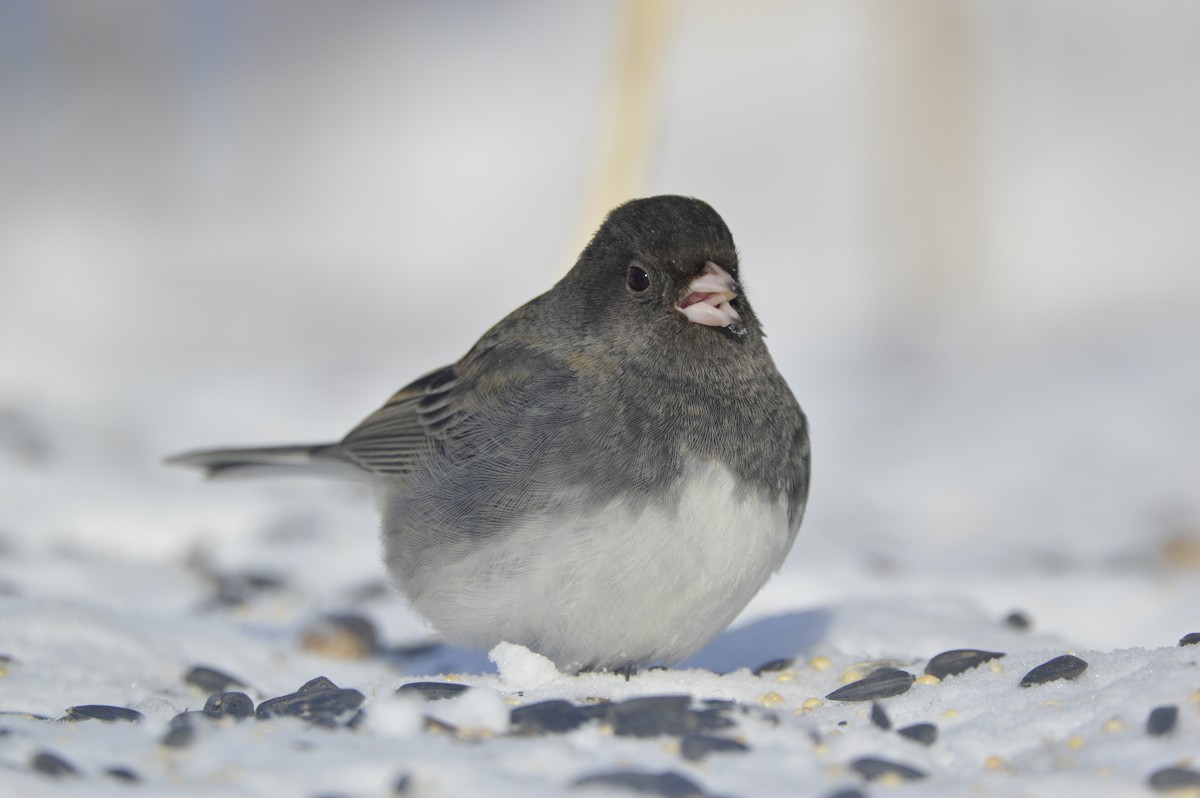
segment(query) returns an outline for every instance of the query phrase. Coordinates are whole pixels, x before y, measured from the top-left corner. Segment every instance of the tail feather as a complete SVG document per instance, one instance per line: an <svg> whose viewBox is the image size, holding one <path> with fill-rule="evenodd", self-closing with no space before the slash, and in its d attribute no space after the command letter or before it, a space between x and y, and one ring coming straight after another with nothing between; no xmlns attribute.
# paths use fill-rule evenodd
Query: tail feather
<svg viewBox="0 0 1200 798"><path fill-rule="evenodd" d="M163 463L201 469L208 478L263 476L305 475L348 478L363 477L364 471L343 454L338 443L269 447L212 449L187 452L166 458Z"/></svg>

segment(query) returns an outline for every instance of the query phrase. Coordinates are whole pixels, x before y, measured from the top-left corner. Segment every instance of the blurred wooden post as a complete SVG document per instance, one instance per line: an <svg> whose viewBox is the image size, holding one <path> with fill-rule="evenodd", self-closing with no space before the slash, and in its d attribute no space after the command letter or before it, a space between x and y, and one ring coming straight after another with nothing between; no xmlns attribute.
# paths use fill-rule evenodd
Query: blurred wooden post
<svg viewBox="0 0 1200 798"><path fill-rule="evenodd" d="M622 20L619 26L613 67L596 128L597 145L588 175L579 232L566 263L570 264L609 210L626 200L639 195L644 189L659 117L663 64L676 6L675 0L625 0L621 7Z"/></svg>
<svg viewBox="0 0 1200 798"><path fill-rule="evenodd" d="M878 308L882 322L921 329L940 320L980 311L983 273L981 147L978 125L978 97L969 24L969 5L961 0L915 0L870 3L874 62L870 95L875 132L872 140L880 189L872 204L878 231L875 253L880 269Z"/></svg>

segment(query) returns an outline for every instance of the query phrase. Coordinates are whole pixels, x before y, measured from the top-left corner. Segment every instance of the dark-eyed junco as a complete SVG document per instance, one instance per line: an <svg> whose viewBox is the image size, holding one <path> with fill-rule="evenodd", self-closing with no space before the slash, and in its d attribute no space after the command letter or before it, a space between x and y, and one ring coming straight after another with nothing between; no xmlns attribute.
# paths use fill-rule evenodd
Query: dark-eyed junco
<svg viewBox="0 0 1200 798"><path fill-rule="evenodd" d="M628 202L610 213L568 274L552 288L494 325L460 361L426 374L402 389L337 444L201 451L174 457L168 462L200 467L212 477L266 471L354 472L372 482L381 510L385 561L397 585L446 638L485 649L505 640L550 656L563 670L603 669L682 660L722 631L782 564L800 527L809 483L809 444L805 417L767 351L762 328L739 283L739 261L730 232L713 208L694 198L660 196Z"/></svg>

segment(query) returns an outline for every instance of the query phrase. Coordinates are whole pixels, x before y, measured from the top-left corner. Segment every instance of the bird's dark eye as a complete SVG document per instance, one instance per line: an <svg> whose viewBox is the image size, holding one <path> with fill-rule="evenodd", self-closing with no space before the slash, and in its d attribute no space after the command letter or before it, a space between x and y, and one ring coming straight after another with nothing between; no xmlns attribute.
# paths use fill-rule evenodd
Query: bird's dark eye
<svg viewBox="0 0 1200 798"><path fill-rule="evenodd" d="M627 284L631 290L639 293L649 289L651 282L649 276L643 269L637 266L630 266L627 276Z"/></svg>

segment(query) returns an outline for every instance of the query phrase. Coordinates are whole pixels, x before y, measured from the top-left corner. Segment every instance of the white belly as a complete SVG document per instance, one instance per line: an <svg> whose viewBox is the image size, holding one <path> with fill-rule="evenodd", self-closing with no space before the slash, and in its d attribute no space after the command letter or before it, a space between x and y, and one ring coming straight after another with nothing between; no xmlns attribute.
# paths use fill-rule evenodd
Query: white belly
<svg viewBox="0 0 1200 798"><path fill-rule="evenodd" d="M553 659L560 668L614 667L629 663L675 662L695 652L729 624L785 559L793 538L784 497L773 502L755 491L738 492L729 470L712 463L696 463L683 478L678 504L665 506L619 501L596 511L536 518L509 532L492 535L456 553L428 549L418 558L388 557L398 582L414 604L452 642L487 648L504 641L525 645Z"/></svg>

